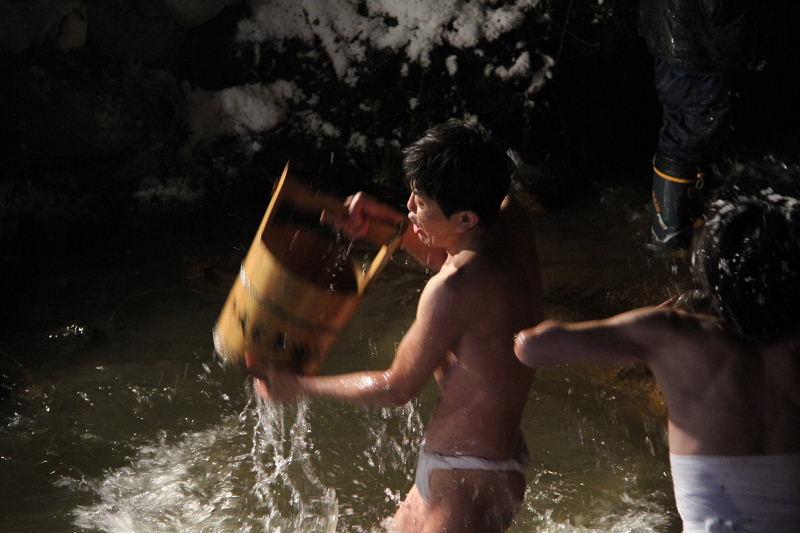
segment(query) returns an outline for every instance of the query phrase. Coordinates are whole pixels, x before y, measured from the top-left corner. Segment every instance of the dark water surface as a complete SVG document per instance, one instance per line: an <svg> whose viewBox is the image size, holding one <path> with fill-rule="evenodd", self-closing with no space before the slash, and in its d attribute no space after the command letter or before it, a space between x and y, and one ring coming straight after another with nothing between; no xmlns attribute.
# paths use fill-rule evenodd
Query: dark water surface
<svg viewBox="0 0 800 533"><path fill-rule="evenodd" d="M0 530L6 532L271 532L378 531L412 484L417 449L437 394L432 384L413 403L401 408L369 409L316 400L282 408L257 401L240 369L222 367L214 357L210 332L252 235L218 234L206 242L195 236L181 241L167 235L143 239L114 255L100 251L80 257L53 259L40 269L48 293L22 307L29 319L18 335L5 335L0 346L0 365L15 388L0 409ZM559 368L539 372L523 422L533 460L524 505L510 531L679 531L668 472L663 405L646 373L639 369ZM600 317L638 305L658 303L686 288L686 259L657 256L645 248L644 190L609 189L560 213L535 212L548 316L572 319ZM412 316L427 274L397 258L377 283L333 351L325 373L386 367Z"/></svg>

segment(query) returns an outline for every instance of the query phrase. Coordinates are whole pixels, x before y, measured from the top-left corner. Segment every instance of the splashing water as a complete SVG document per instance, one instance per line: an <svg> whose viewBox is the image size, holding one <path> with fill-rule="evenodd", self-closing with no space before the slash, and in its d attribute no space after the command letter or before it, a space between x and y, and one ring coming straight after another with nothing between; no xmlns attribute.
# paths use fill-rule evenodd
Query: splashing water
<svg viewBox="0 0 800 533"><path fill-rule="evenodd" d="M315 443L312 435L311 410L307 401L287 406L270 402L253 395L239 416L229 416L208 430L186 433L174 441L162 432L156 442L141 447L130 465L110 471L97 482L64 477L57 484L63 487L87 490L99 500L95 504L79 506L73 512L74 524L83 529L119 533L207 532L334 533L339 523L339 503L336 490L324 483L323 476L333 481L339 476L334 467L332 472L324 472L324 454L317 448L332 448L331 443ZM355 488L345 496L344 514L358 515L361 508L370 508L375 479L384 480L387 473L405 472L403 482L409 482L413 473L407 469L422 437L422 421L413 403L405 407L361 411L367 441L356 466L365 482L354 481ZM384 487L381 494L389 515L402 497L403 492L396 487ZM347 530L374 531L379 525L350 524Z"/></svg>
<svg viewBox="0 0 800 533"><path fill-rule="evenodd" d="M538 525L532 530L542 533L650 533L661 530L669 525L669 520L666 516L663 509L654 504L635 500L624 493L620 499L633 508L625 510L619 509L610 509L607 517L599 521L594 521L595 525L582 524L584 518L579 515L574 516L572 521L577 523L566 522L556 519L552 510L548 510L538 514L533 522ZM512 526L508 531L533 531L527 528L518 529Z"/></svg>
<svg viewBox="0 0 800 533"><path fill-rule="evenodd" d="M312 463L313 447L311 436L311 429L308 419L308 402L302 401L295 406L287 407L257 398L257 423L254 428L251 455L256 481L254 491L259 503L258 507L264 511L263 531L279 533L302 532L335 532L338 518L336 492L321 483Z"/></svg>
<svg viewBox="0 0 800 533"><path fill-rule="evenodd" d="M159 531L238 531L245 523L234 524L228 511L241 506L240 502L248 497L240 481L247 473L242 467L246 457L239 442L242 430L234 416L213 429L187 434L177 442L169 442L164 434L157 443L142 447L131 465L108 472L105 478L97 482L85 482L100 501L92 505L78 507L74 512L74 524L81 528L119 533L147 533ZM252 522L252 518L245 518L244 522Z"/></svg>
<svg viewBox="0 0 800 533"><path fill-rule="evenodd" d="M141 447L132 465L108 472L100 482L84 482L100 500L94 505L78 507L74 513L74 524L82 528L116 533L205 532L263 531L272 533L335 532L337 523L337 493L320 482L311 459L313 453L307 403L286 407L253 399L238 417L229 417L220 424L207 430L185 434L175 443L162 434L157 443ZM61 479L61 485L68 485L75 480Z"/></svg>

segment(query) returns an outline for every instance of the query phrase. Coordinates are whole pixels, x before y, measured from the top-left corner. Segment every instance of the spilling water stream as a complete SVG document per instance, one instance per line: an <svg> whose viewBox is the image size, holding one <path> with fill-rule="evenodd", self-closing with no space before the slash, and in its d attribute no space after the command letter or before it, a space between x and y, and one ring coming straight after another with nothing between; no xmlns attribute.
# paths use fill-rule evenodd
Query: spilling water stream
<svg viewBox="0 0 800 533"><path fill-rule="evenodd" d="M224 239L199 246L208 256L192 259L179 275L158 274L159 257L149 263L126 257L83 265L86 283L64 293L52 305L68 308L75 319L58 329L46 328L2 341L2 364L20 385L4 404L0 441L0 530L11 533L38 532L190 533L379 531L412 484L417 450L437 394L432 382L419 398L401 408L361 408L318 399L281 407L256 399L244 374L238 368L225 368L214 358L210 332L243 254ZM663 407L648 375L639 369L556 368L539 371L523 422L533 462L523 507L511 528L513 532L679 531L668 470ZM644 190L610 189L561 213L534 212L544 280L547 315L570 319L601 317L638 305L661 302L682 289L686 261L656 256L645 247ZM411 319L427 274L397 258L374 286L331 354L324 372L385 368ZM221 276L211 277L201 264L217 254L224 256ZM173 253L183 253L181 243L174 243Z"/></svg>

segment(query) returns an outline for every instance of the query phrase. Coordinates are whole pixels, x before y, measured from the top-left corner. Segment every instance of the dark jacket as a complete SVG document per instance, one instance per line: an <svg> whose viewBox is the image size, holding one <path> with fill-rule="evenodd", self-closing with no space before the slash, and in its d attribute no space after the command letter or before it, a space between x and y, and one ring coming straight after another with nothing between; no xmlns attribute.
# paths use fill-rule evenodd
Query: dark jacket
<svg viewBox="0 0 800 533"><path fill-rule="evenodd" d="M651 53L675 66L692 70L709 71L731 70L745 67L754 60L754 30L751 14L751 6L756 0L640 0L639 17L639 30L644 38Z"/></svg>

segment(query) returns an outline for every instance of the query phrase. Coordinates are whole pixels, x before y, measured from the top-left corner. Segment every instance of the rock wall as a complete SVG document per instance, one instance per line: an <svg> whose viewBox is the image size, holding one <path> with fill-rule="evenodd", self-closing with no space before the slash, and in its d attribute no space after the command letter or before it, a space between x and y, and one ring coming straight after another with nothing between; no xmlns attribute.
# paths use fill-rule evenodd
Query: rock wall
<svg viewBox="0 0 800 533"><path fill-rule="evenodd" d="M362 187L390 196L400 196L399 150L429 126L452 116L483 122L536 169L527 174L540 183L548 176L551 195L568 197L591 190L592 183L645 174L660 118L652 86L651 61L636 33L636 0L406 0L31 0L0 0L0 131L6 163L0 170L0 217L53 215L92 220L123 209L155 210L190 209L232 210L249 201L260 204L286 159L292 159L297 172L324 187L346 193ZM52 209L61 197L74 198L70 206Z"/></svg>
<svg viewBox="0 0 800 533"><path fill-rule="evenodd" d="M101 217L103 209L128 203L146 209L219 205L219 197L229 197L232 203L254 187L263 192L287 158L293 158L297 171L325 186L343 191L354 187L397 188L399 148L432 124L453 116L485 122L512 143L530 125L538 93L552 75L553 59L538 46L548 29L548 14L539 0L451 0L395 2L372 0L291 1L287 0L207 1L163 0L1 0L0 9L0 107L10 163L1 171L0 188L15 190L13 206L6 202L2 215L47 211L33 207L56 190L85 197L74 204L87 207L55 210L58 216ZM99 189L107 198L98 205L85 199Z"/></svg>

